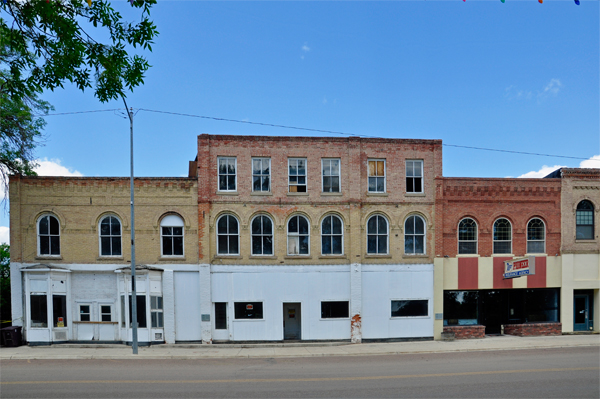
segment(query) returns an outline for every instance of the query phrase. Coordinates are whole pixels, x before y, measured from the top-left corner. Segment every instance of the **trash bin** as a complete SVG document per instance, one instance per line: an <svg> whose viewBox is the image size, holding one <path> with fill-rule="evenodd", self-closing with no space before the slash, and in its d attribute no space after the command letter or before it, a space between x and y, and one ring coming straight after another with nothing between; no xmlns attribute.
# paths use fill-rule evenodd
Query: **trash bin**
<svg viewBox="0 0 600 399"><path fill-rule="evenodd" d="M7 347L16 347L21 346L22 336L21 332L22 328L21 326L11 326L0 329L3 345Z"/></svg>

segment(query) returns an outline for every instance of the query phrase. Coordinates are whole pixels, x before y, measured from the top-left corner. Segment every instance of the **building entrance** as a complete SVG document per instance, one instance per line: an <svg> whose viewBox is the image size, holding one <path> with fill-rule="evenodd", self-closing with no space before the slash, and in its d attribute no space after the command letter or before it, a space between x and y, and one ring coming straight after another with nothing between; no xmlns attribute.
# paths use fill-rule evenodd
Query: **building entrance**
<svg viewBox="0 0 600 399"><path fill-rule="evenodd" d="M301 340L301 303L283 303L283 318L284 340Z"/></svg>

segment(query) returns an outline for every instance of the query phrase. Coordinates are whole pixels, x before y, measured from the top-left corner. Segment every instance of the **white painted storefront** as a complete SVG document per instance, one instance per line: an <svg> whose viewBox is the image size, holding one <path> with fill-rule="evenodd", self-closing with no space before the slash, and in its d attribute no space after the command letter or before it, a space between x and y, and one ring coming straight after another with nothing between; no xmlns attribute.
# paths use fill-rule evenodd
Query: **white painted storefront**
<svg viewBox="0 0 600 399"><path fill-rule="evenodd" d="M433 338L433 264L392 265L336 265L276 266L208 265L163 265L138 269L136 281L139 309L144 313L138 333L140 343L210 342L229 341L332 340L396 339ZM131 321L129 317L131 274L121 265L65 265L57 266L11 264L16 276L21 272L23 280L13 279L13 325L23 325L25 340L35 343L45 343L71 341L102 341L131 342ZM402 306L408 307L418 305L417 314L402 314ZM64 296L64 315L54 314L62 297ZM46 311L33 310L31 300L46 307ZM46 321L32 320L32 311ZM65 316L60 323L57 316Z"/></svg>

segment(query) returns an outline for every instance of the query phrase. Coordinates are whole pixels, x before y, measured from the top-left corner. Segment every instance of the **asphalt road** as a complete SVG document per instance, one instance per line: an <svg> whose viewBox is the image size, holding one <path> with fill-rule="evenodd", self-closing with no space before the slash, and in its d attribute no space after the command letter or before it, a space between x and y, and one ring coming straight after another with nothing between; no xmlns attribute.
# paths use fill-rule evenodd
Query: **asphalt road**
<svg viewBox="0 0 600 399"><path fill-rule="evenodd" d="M349 398L353 397L404 398L600 398L600 349L596 347L511 351L417 354L386 356L359 356L307 358L162 360L6 360L1 363L0 398L195 398L199 397L266 398Z"/></svg>

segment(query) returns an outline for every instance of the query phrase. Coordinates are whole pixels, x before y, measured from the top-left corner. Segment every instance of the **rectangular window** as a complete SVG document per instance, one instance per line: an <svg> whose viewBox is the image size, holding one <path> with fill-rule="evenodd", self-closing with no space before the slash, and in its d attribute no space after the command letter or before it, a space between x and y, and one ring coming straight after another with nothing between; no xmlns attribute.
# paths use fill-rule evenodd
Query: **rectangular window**
<svg viewBox="0 0 600 399"><path fill-rule="evenodd" d="M322 192L340 192L340 159L322 159Z"/></svg>
<svg viewBox="0 0 600 399"><path fill-rule="evenodd" d="M252 158L252 168L253 190L255 192L270 192L270 188L271 158Z"/></svg>
<svg viewBox="0 0 600 399"><path fill-rule="evenodd" d="M391 300L391 317L407 317L424 316L428 316L428 300Z"/></svg>
<svg viewBox="0 0 600 399"><path fill-rule="evenodd" d="M163 300L162 296L150 296L151 308L151 328L164 328L163 305Z"/></svg>
<svg viewBox="0 0 600 399"><path fill-rule="evenodd" d="M406 193L423 193L423 160L406 160Z"/></svg>
<svg viewBox="0 0 600 399"><path fill-rule="evenodd" d="M146 311L146 297L143 295L138 295L137 298L136 305L138 328L147 328ZM129 295L129 327L132 328L132 297L133 296Z"/></svg>
<svg viewBox="0 0 600 399"><path fill-rule="evenodd" d="M219 191L237 191L236 178L236 157L218 157L218 169L219 187Z"/></svg>
<svg viewBox="0 0 600 399"><path fill-rule="evenodd" d="M328 318L349 318L349 301L329 301L327 302L321 302L321 318L325 319Z"/></svg>
<svg viewBox="0 0 600 399"><path fill-rule="evenodd" d="M79 321L83 321L87 322L91 321L91 318L90 305L79 305Z"/></svg>
<svg viewBox="0 0 600 399"><path fill-rule="evenodd" d="M234 309L235 319L263 319L263 302L234 302Z"/></svg>
<svg viewBox="0 0 600 399"><path fill-rule="evenodd" d="M385 160L368 160L368 192L385 193L386 191L385 164Z"/></svg>
<svg viewBox="0 0 600 399"><path fill-rule="evenodd" d="M44 292L44 294L30 294L30 307L31 323L31 327L36 328L48 328L47 305L47 296Z"/></svg>
<svg viewBox="0 0 600 399"><path fill-rule="evenodd" d="M220 330L226 330L227 328L227 303L215 303L215 329Z"/></svg>
<svg viewBox="0 0 600 399"><path fill-rule="evenodd" d="M183 256L183 227L162 227L162 256Z"/></svg>
<svg viewBox="0 0 600 399"><path fill-rule="evenodd" d="M103 322L111 322L112 320L112 306L110 305L102 305L100 306L101 320Z"/></svg>
<svg viewBox="0 0 600 399"><path fill-rule="evenodd" d="M288 158L289 184L289 192L307 192L306 181L306 168L307 162L305 158Z"/></svg>
<svg viewBox="0 0 600 399"><path fill-rule="evenodd" d="M54 327L67 327L67 312L66 299L66 295L53 295L53 316L54 320L53 323Z"/></svg>

